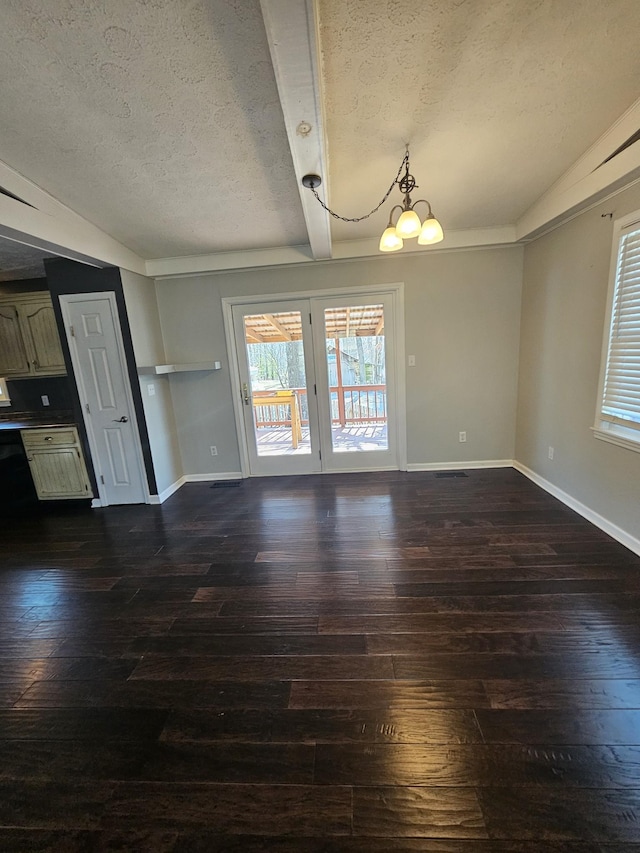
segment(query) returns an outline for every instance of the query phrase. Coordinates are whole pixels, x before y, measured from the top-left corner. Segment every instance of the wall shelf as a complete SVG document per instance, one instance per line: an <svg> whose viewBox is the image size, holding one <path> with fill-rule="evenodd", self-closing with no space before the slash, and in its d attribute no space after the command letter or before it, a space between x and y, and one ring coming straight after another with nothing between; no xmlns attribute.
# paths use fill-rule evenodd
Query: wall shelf
<svg viewBox="0 0 640 853"><path fill-rule="evenodd" d="M212 361L210 362L201 362L177 364L166 364L146 366L137 366L138 375L162 375L183 372L208 371L221 370L221 361Z"/></svg>

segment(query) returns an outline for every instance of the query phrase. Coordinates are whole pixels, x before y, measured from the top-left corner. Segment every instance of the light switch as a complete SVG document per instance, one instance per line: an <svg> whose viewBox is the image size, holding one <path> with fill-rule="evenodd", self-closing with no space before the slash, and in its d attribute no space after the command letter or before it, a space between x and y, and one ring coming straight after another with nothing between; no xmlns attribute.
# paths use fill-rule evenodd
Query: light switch
<svg viewBox="0 0 640 853"><path fill-rule="evenodd" d="M51 404L50 403L48 395L42 395L41 397L42 405L44 406L48 406Z"/></svg>
<svg viewBox="0 0 640 853"><path fill-rule="evenodd" d="M408 358L408 366L415 366L416 362L415 355L409 355Z"/></svg>

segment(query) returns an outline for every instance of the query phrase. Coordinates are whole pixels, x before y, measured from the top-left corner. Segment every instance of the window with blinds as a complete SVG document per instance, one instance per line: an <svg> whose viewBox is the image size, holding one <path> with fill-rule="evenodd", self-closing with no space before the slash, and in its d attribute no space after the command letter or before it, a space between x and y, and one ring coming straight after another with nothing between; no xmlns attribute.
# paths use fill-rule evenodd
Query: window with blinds
<svg viewBox="0 0 640 853"><path fill-rule="evenodd" d="M605 434L597 435L613 441L617 431L622 440L614 442L626 445L636 442L640 443L640 218L637 213L628 224L618 223L614 245L615 258L612 267L612 282L610 290L610 316L605 337L605 347L606 357L603 368L599 414L599 421L596 425L596 435L601 429Z"/></svg>

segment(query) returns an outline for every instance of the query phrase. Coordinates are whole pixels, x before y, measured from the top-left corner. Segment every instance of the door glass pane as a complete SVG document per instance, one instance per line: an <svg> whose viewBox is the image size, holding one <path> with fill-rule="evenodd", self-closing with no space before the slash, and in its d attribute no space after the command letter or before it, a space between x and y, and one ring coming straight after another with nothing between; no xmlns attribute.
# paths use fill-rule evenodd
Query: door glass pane
<svg viewBox="0 0 640 853"><path fill-rule="evenodd" d="M249 388L252 404L254 431L258 456L273 456L311 454L303 339L300 311L268 314L244 315L244 328L249 370Z"/></svg>
<svg viewBox="0 0 640 853"><path fill-rule="evenodd" d="M330 402L332 446L334 452L368 452L388 449L387 406L384 325L384 310L381 304L324 309L325 330Z"/></svg>

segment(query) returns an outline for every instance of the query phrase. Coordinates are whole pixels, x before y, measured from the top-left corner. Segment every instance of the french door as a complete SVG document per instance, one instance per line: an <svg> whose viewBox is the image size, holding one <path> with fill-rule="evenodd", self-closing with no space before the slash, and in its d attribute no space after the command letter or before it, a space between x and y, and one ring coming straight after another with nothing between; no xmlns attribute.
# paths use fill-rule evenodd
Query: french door
<svg viewBox="0 0 640 853"><path fill-rule="evenodd" d="M399 453L393 295L378 293L359 296L302 299L235 305L232 309L234 339L239 381L238 392L248 468L252 476L340 471L398 469Z"/></svg>

